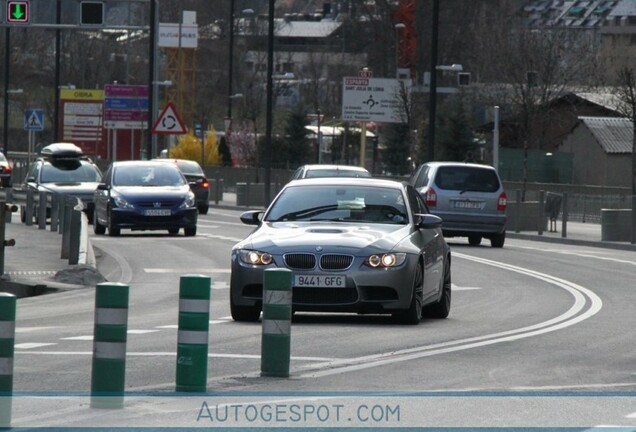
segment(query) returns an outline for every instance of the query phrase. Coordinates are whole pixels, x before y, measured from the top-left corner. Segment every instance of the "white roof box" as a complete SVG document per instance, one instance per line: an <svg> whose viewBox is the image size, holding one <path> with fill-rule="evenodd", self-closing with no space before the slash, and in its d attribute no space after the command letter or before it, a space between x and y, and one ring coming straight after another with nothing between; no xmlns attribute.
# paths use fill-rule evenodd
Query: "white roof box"
<svg viewBox="0 0 636 432"><path fill-rule="evenodd" d="M76 145L72 143L65 143L62 142L58 143L53 143L48 145L41 149L40 153L43 157L60 158L78 158L83 156L83 152L81 148Z"/></svg>

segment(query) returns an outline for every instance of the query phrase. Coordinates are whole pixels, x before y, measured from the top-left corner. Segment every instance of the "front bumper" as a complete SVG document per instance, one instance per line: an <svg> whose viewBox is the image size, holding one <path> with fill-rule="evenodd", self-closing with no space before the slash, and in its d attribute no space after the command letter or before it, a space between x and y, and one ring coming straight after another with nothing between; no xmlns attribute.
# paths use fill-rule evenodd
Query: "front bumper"
<svg viewBox="0 0 636 432"><path fill-rule="evenodd" d="M347 271L292 270L294 275L313 275L318 274L334 276L339 275L346 277L345 287L292 287L292 304L295 311L349 312L368 313L385 313L408 308L411 301L413 281L418 258L410 255L401 266L389 269L375 269L362 265L363 258L356 257L351 267ZM263 281L263 272L269 268L285 268L280 257L274 257L278 265L254 266L242 263L233 252L230 288L233 303L242 306L253 306L262 303Z"/></svg>
<svg viewBox="0 0 636 432"><path fill-rule="evenodd" d="M197 223L198 212L196 208L191 208L175 211L169 216L146 216L135 210L112 208L110 216L110 223L113 228L126 229L153 230L194 227Z"/></svg>

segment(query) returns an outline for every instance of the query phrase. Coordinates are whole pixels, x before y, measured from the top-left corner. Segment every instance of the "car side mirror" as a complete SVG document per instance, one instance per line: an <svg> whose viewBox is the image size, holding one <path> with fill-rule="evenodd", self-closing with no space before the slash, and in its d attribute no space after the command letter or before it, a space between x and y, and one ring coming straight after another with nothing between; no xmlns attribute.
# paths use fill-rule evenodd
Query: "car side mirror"
<svg viewBox="0 0 636 432"><path fill-rule="evenodd" d="M261 217L263 213L263 211L259 210L251 210L245 212L240 215L240 219L244 224L251 225L260 225L261 221Z"/></svg>
<svg viewBox="0 0 636 432"><path fill-rule="evenodd" d="M31 176L27 177L25 182L28 183L34 183L36 181L35 177Z"/></svg>
<svg viewBox="0 0 636 432"><path fill-rule="evenodd" d="M99 183L97 186L97 190L107 190L110 188L104 183Z"/></svg>
<svg viewBox="0 0 636 432"><path fill-rule="evenodd" d="M438 216L430 214L415 214L417 227L423 229L440 228L442 225L442 219Z"/></svg>

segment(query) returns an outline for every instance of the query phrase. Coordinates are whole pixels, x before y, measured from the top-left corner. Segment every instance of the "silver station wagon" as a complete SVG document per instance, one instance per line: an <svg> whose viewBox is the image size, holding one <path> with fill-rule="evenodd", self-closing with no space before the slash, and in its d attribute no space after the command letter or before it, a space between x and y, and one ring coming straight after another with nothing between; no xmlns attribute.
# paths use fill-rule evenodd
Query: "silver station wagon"
<svg viewBox="0 0 636 432"><path fill-rule="evenodd" d="M507 196L496 170L491 166L473 163L451 162L429 162L420 166L411 178L411 184L420 192L432 214L442 217L442 230L445 237L467 237L470 245L479 245L484 237L489 239L492 247L503 248L505 238Z"/></svg>

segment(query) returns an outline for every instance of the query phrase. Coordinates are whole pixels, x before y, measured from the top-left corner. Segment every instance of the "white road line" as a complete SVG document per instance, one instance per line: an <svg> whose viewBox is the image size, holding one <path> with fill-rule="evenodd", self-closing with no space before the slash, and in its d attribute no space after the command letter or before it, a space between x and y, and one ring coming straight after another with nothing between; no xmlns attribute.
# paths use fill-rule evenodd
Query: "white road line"
<svg viewBox="0 0 636 432"><path fill-rule="evenodd" d="M452 283L451 284L451 289L454 291L474 290L478 290L483 289L480 287L466 287L458 286Z"/></svg>
<svg viewBox="0 0 636 432"><path fill-rule="evenodd" d="M629 414L626 416L624 417L629 418L636 418L636 412Z"/></svg>
<svg viewBox="0 0 636 432"><path fill-rule="evenodd" d="M188 272L193 273L216 274L226 274L232 271L228 268L222 268L224 269L216 268L200 268L198 269L186 269ZM146 273L183 273L184 269L159 268L145 268L144 271Z"/></svg>
<svg viewBox="0 0 636 432"><path fill-rule="evenodd" d="M48 330L58 328L57 326L46 326L44 327L16 327L16 333L27 333L39 331L44 330Z"/></svg>
<svg viewBox="0 0 636 432"><path fill-rule="evenodd" d="M155 328L164 329L177 329L178 327L178 325L164 325L162 326L158 326Z"/></svg>
<svg viewBox="0 0 636 432"><path fill-rule="evenodd" d="M214 220L209 222L209 226L207 221L203 221L202 219L199 219L197 223L200 225L207 226L205 227L210 226L218 224L219 225L223 225L238 226L245 227L248 226L240 222L230 222Z"/></svg>
<svg viewBox="0 0 636 432"><path fill-rule="evenodd" d="M140 330L128 330L127 333L130 334L145 334L150 333L159 332L159 330L144 330L138 329Z"/></svg>
<svg viewBox="0 0 636 432"><path fill-rule="evenodd" d="M38 348L46 346L56 345L56 343L18 343L20 344L15 344L14 347L16 349L27 349Z"/></svg>
<svg viewBox="0 0 636 432"><path fill-rule="evenodd" d="M16 354L29 354L40 355L63 356L67 355L72 356L82 356L93 355L93 351L22 351L20 352L16 351ZM242 359L252 359L257 360L261 358L261 354L238 354L216 353L208 353L208 357L213 358ZM126 357L164 357L169 356L174 357L176 356L176 352L127 352ZM302 356L291 356L291 360L315 362L330 362L337 361L342 359L335 358Z"/></svg>
<svg viewBox="0 0 636 432"><path fill-rule="evenodd" d="M199 237L210 238L227 241L238 242L243 240L243 238L230 237L226 236L216 235L204 233L203 233L196 237Z"/></svg>
<svg viewBox="0 0 636 432"><path fill-rule="evenodd" d="M296 379L313 378L343 373L415 359L454 352L478 347L482 347L498 343L514 341L563 329L587 319L599 312L602 307L602 301L596 294L588 289L568 281L528 269L500 262L475 257L459 253L453 253L454 257L468 260L518 273L535 278L554 285L567 291L573 296L574 302L570 309L558 316L549 320L529 326L501 332L429 345L382 353L306 367L297 368L292 377Z"/></svg>
<svg viewBox="0 0 636 432"><path fill-rule="evenodd" d="M565 255L577 256L585 258L590 258L599 260L604 261L616 262L616 263L632 265L636 266L636 261L632 260L627 260L604 256L600 256L596 253L585 253L578 251L569 250L549 249L545 249L527 246L513 246L520 249L524 249L555 253Z"/></svg>
<svg viewBox="0 0 636 432"><path fill-rule="evenodd" d="M88 335L84 336L78 336L72 337L60 338L60 340L76 340L89 341L93 340L93 335L88 336Z"/></svg>

